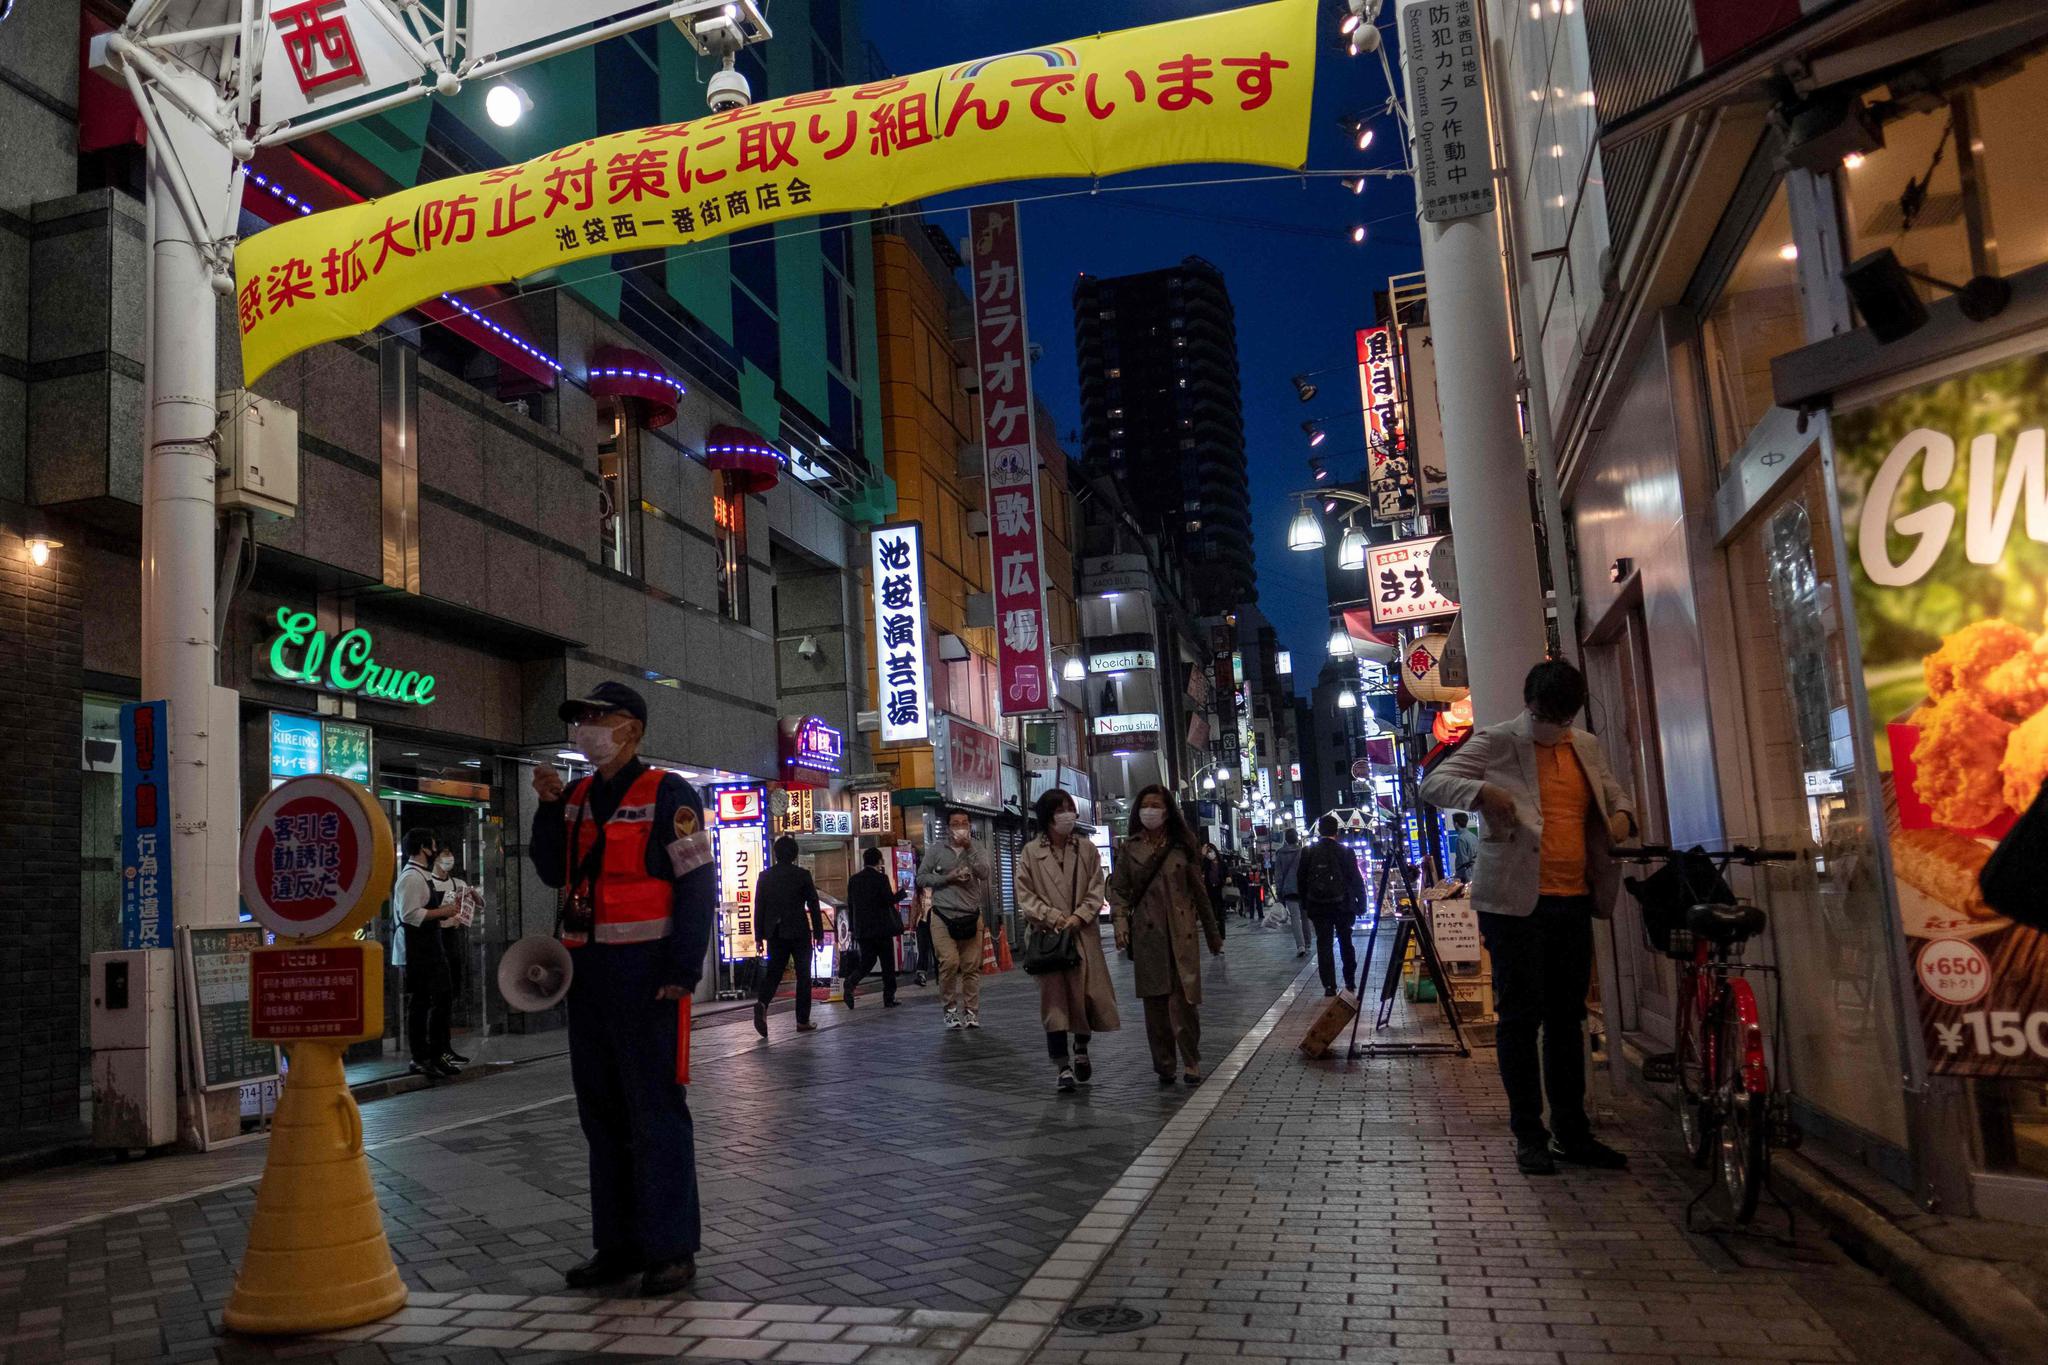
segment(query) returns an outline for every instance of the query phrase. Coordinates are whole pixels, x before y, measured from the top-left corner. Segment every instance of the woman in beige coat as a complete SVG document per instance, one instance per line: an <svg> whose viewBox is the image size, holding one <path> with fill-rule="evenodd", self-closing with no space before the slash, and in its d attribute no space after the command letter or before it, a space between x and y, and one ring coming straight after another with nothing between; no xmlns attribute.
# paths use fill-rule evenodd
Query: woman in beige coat
<svg viewBox="0 0 2048 1365"><path fill-rule="evenodd" d="M1019 913L1034 926L1053 931L1072 930L1080 954L1075 967L1040 974L1041 1007L1049 1054L1057 1070L1057 1089L1068 1093L1092 1077L1088 1046L1093 1033L1118 1030L1120 1021L1098 926L1098 916L1104 900L1104 877L1099 854L1092 843L1076 834L1077 810L1070 794L1056 787L1041 796L1034 807L1040 835L1025 846L1016 862L1015 887Z"/></svg>
<svg viewBox="0 0 2048 1365"><path fill-rule="evenodd" d="M1177 1052L1181 1078L1189 1087L1201 1083L1198 1007L1201 997L1200 946L1204 938L1211 953L1221 955L1223 940L1196 857L1196 846L1169 791L1155 784L1139 791L1129 832L1108 885L1108 899L1114 911L1116 947L1130 950L1135 965L1136 989L1145 1005L1147 1035L1156 1072L1162 1085L1174 1083Z"/></svg>

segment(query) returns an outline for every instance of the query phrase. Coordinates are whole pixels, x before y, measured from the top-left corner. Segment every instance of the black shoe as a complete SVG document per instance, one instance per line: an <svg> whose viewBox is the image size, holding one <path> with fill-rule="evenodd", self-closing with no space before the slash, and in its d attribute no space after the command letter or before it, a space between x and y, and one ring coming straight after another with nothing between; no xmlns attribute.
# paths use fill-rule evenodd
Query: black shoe
<svg viewBox="0 0 2048 1365"><path fill-rule="evenodd" d="M1168 1071L1157 1073L1159 1084L1162 1086L1173 1086L1178 1081L1175 1073Z"/></svg>
<svg viewBox="0 0 2048 1365"><path fill-rule="evenodd" d="M756 1032L763 1038L768 1037L767 1016L767 1004L757 1001L753 1011L753 1021Z"/></svg>
<svg viewBox="0 0 2048 1365"><path fill-rule="evenodd" d="M819 1026L811 1022L806 1021L797 1023L795 1032L803 1033L817 1031Z"/></svg>
<svg viewBox="0 0 2048 1365"><path fill-rule="evenodd" d="M471 1059L464 1055L454 1052L451 1048L444 1051L442 1055L442 1060L453 1063L468 1063Z"/></svg>
<svg viewBox="0 0 2048 1365"><path fill-rule="evenodd" d="M915 973L913 984L920 987L926 985L926 974L922 971Z"/></svg>
<svg viewBox="0 0 2048 1365"><path fill-rule="evenodd" d="M1337 990L1333 987L1325 988L1323 993L1326 998L1331 998L1337 996Z"/></svg>
<svg viewBox="0 0 2048 1365"><path fill-rule="evenodd" d="M883 1008L897 1008L900 1002L894 999L885 999L883 1003Z"/></svg>
<svg viewBox="0 0 2048 1365"><path fill-rule="evenodd" d="M432 1080L440 1080L451 1079L461 1074L458 1070L438 1060L423 1062L415 1060L409 1065L408 1074L422 1076Z"/></svg>
<svg viewBox="0 0 2048 1365"><path fill-rule="evenodd" d="M696 1271L695 1258L685 1257L679 1260L649 1266L643 1274L640 1292L643 1297L656 1297L672 1294L688 1285L694 1278Z"/></svg>
<svg viewBox="0 0 2048 1365"><path fill-rule="evenodd" d="M1554 1138L1548 1143L1547 1154L1555 1161L1600 1170L1626 1170L1629 1163L1626 1155L1589 1136L1568 1145Z"/></svg>
<svg viewBox="0 0 2048 1365"><path fill-rule="evenodd" d="M1553 1144L1531 1141L1518 1141L1516 1145L1516 1160L1519 1171L1526 1176L1548 1176L1556 1174L1556 1167L1552 1154Z"/></svg>
<svg viewBox="0 0 2048 1365"><path fill-rule="evenodd" d="M1073 1092L1076 1088L1076 1080L1074 1072L1070 1069L1063 1068L1058 1074L1056 1084L1057 1090L1063 1093Z"/></svg>
<svg viewBox="0 0 2048 1365"><path fill-rule="evenodd" d="M637 1260L623 1256L600 1253L591 1259L568 1270L564 1278L569 1288L584 1289L598 1287L620 1281L640 1272L641 1266Z"/></svg>
<svg viewBox="0 0 2048 1365"><path fill-rule="evenodd" d="M856 1001L854 990L848 989L843 992L843 1002L846 1008L850 1009L855 1007Z"/></svg>
<svg viewBox="0 0 2048 1365"><path fill-rule="evenodd" d="M1084 1084L1089 1082L1092 1077L1092 1064L1087 1054L1077 1054L1073 1062L1073 1070L1076 1080Z"/></svg>
<svg viewBox="0 0 2048 1365"><path fill-rule="evenodd" d="M1185 1072L1181 1078L1186 1087L1193 1088L1199 1086L1204 1079L1201 1074L1192 1072Z"/></svg>

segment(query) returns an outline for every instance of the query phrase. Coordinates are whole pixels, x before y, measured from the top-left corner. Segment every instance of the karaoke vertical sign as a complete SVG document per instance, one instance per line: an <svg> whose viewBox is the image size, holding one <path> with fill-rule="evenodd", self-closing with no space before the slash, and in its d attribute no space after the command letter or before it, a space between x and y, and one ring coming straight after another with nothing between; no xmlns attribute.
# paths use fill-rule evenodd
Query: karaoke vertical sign
<svg viewBox="0 0 2048 1365"><path fill-rule="evenodd" d="M1004 715L1043 713L1056 707L1047 626L1034 402L1030 368L1017 207L1013 202L974 209L970 221L971 264L994 603L997 627L1000 707Z"/></svg>

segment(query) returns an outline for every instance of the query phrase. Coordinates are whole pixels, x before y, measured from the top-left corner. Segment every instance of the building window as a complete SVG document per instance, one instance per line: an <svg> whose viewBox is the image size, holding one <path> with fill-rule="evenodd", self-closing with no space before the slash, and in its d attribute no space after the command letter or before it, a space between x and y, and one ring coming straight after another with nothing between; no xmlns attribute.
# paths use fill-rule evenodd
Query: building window
<svg viewBox="0 0 2048 1365"><path fill-rule="evenodd" d="M1725 463L1741 446L1758 420L1774 405L1770 360L1802 345L1804 335L1798 288L1797 260L1786 191L1781 182L1744 246L1733 270L1701 321L1701 338L1709 409L1719 458Z"/></svg>
<svg viewBox="0 0 2048 1365"><path fill-rule="evenodd" d="M639 497L639 428L626 421L623 408L615 406L612 413L612 431L599 447L600 496L599 501L601 564L625 575L635 573Z"/></svg>
<svg viewBox="0 0 2048 1365"><path fill-rule="evenodd" d="M744 622L748 620L748 592L746 498L732 472L719 472L714 496L714 521L719 613L728 619Z"/></svg>

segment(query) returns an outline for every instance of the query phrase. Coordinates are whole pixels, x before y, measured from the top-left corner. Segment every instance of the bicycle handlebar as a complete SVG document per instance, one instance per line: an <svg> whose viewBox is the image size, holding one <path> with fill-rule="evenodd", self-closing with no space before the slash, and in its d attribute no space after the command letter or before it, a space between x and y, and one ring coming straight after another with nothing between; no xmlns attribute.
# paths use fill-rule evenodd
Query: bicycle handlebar
<svg viewBox="0 0 2048 1365"><path fill-rule="evenodd" d="M1737 863L1747 866L1798 861L1805 856L1800 850L1759 848L1738 844L1722 851L1702 850L1703 855L1722 866ZM1670 860L1689 852L1668 846L1646 844L1614 849L1615 854L1623 859L1633 861Z"/></svg>

